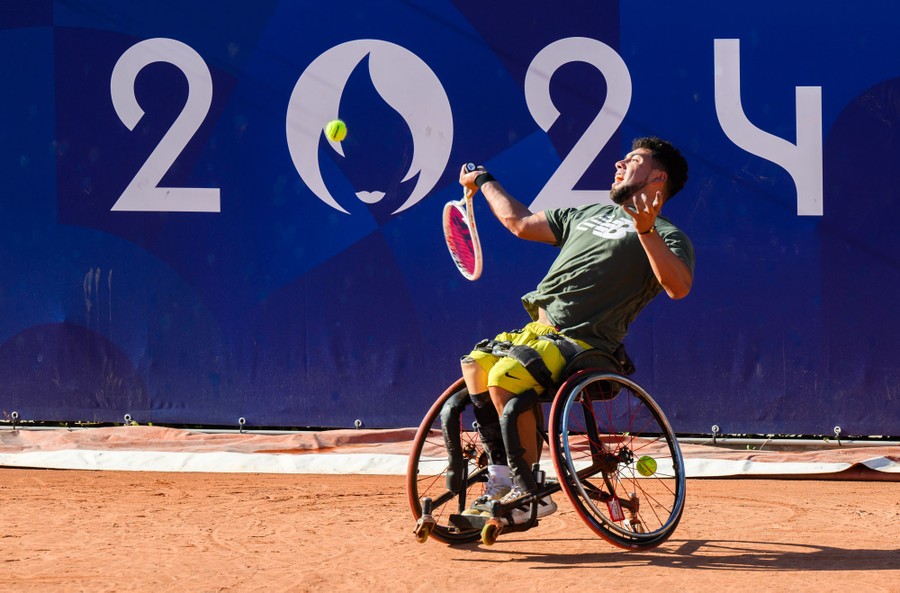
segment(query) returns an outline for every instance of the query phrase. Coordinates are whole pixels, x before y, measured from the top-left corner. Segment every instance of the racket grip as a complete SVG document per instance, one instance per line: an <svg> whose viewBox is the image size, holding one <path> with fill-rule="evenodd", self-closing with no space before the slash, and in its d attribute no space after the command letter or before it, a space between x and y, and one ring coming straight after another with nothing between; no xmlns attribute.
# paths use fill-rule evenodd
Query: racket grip
<svg viewBox="0 0 900 593"><path fill-rule="evenodd" d="M477 165L471 162L465 164L466 171L471 172L475 171L477 169Z"/></svg>

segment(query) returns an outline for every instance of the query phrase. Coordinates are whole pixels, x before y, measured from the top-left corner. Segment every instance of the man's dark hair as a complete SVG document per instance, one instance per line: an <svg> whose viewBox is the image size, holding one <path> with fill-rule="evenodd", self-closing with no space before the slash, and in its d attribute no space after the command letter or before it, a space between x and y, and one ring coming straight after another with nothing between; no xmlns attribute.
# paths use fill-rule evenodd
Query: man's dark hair
<svg viewBox="0 0 900 593"><path fill-rule="evenodd" d="M660 164L662 169L666 171L668 177L667 182L668 195L667 199L671 198L683 188L688 178L688 165L686 160L677 148L670 143L657 137L636 138L632 145L632 150L641 148L650 150L655 161Z"/></svg>

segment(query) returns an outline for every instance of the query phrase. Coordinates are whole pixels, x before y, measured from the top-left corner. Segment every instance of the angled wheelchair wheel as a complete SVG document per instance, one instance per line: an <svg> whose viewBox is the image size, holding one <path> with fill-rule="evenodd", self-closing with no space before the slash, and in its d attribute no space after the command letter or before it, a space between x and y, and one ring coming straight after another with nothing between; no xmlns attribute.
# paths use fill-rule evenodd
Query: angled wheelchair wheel
<svg viewBox="0 0 900 593"><path fill-rule="evenodd" d="M417 432L409 458L406 477L408 500L413 516L422 524L424 500L429 498L428 537L449 544L474 542L481 538L481 529L461 528L450 523L450 515L462 513L483 491L487 476L487 458L473 425L475 418L470 405L455 407L453 414L459 421L459 436L462 455L461 463L451 470L443 434L441 414L449 399L466 403L469 395L461 378L446 390L435 402L424 418ZM418 527L416 533L417 539L424 540L419 533L425 529Z"/></svg>
<svg viewBox="0 0 900 593"><path fill-rule="evenodd" d="M646 550L654 548L670 537L680 521L685 502L685 475L682 455L674 433L660 408L647 392L631 380L615 374L586 370L575 374L563 383L555 397L551 411L551 448L554 464L561 486L583 521L598 535L614 545L630 550Z"/></svg>

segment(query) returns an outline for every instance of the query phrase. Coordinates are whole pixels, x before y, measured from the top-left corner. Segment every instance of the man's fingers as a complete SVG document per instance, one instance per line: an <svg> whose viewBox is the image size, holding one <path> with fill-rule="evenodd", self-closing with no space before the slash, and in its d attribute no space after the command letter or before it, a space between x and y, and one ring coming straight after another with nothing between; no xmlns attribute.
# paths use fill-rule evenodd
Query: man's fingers
<svg viewBox="0 0 900 593"><path fill-rule="evenodd" d="M643 203L644 207L643 211L646 212L650 213L650 208L648 203L648 199L646 195L647 194L642 193L641 195L641 199Z"/></svg>
<svg viewBox="0 0 900 593"><path fill-rule="evenodd" d="M638 196L636 195L631 199L634 205L634 209L633 211L635 215L640 215L646 210L645 205L643 208L639 201Z"/></svg>

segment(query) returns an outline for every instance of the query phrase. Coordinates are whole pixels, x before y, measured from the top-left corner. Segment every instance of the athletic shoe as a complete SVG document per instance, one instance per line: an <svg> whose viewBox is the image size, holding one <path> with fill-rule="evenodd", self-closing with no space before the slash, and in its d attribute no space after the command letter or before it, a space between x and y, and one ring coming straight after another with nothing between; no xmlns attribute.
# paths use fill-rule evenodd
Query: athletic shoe
<svg viewBox="0 0 900 593"><path fill-rule="evenodd" d="M538 500L538 504L536 516L539 519L548 516L557 510L557 505L550 496L546 496ZM532 507L530 502L513 509L511 516L514 522L518 524L530 520ZM516 502L515 501L528 495L528 493L522 490L517 486L505 495L500 501L504 505Z"/></svg>
<svg viewBox="0 0 900 593"><path fill-rule="evenodd" d="M499 500L508 494L511 490L511 486L509 482L501 482L491 475L488 479L485 488L484 493L475 500L470 508L463 511L462 515L490 516L490 509L493 501Z"/></svg>

